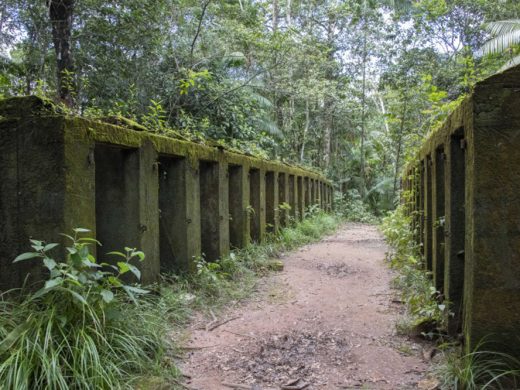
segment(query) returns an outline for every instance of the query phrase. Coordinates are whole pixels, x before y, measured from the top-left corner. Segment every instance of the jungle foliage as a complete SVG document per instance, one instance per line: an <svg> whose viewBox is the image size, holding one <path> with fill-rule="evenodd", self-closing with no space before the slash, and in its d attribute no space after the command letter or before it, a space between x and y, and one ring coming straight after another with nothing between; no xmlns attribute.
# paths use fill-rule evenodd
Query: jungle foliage
<svg viewBox="0 0 520 390"><path fill-rule="evenodd" d="M0 96L40 94L60 100L75 112L92 117L122 115L144 124L152 131L167 133L174 129L194 139L210 138L250 153L317 166L339 183L348 195L365 203L372 212L379 213L394 207L400 170L422 140L472 88L475 83L517 57L520 4L517 0L230 0L162 0L150 1L52 0L48 1L4 0L0 6Z"/></svg>

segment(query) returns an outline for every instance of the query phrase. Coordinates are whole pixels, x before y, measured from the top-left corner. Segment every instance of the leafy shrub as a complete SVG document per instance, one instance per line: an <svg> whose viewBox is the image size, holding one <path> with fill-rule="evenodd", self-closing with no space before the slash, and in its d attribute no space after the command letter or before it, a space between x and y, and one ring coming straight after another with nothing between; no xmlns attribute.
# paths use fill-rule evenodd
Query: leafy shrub
<svg viewBox="0 0 520 390"><path fill-rule="evenodd" d="M50 254L59 244L30 240L33 251L17 256L15 262L38 258L49 271L49 278L41 289L33 292L15 291L4 293L0 301L0 389L109 389L129 387L129 381L138 374L157 366L164 348L163 339L164 329L159 317L152 316L150 310L142 310L149 304L139 296L148 292L134 285L125 284L121 279L122 274L132 273L139 280L140 272L131 261L144 261L144 253L125 247L125 253L113 252L119 259L116 265L98 263L90 251L90 246L97 243L95 239L80 236L87 229L75 229L72 236L65 235L72 243L65 248L66 257L62 262Z"/></svg>
<svg viewBox="0 0 520 390"><path fill-rule="evenodd" d="M399 272L393 283L402 291L402 297L407 306L408 322L407 327L411 330L420 330L425 323L429 325L425 328L429 333L424 336L434 336L430 331L443 324L446 314L446 304L439 301L440 294L432 284L431 274L423 270L423 260L419 252L419 247L414 240L414 235L411 229L411 217L406 215L403 204L384 218L381 226L386 239L392 250L389 254L390 265Z"/></svg>
<svg viewBox="0 0 520 390"><path fill-rule="evenodd" d="M337 212L349 221L353 222L372 223L378 222L376 218L370 211L367 205L363 201L360 194L357 190L350 190L345 194L338 194L335 200L336 210Z"/></svg>

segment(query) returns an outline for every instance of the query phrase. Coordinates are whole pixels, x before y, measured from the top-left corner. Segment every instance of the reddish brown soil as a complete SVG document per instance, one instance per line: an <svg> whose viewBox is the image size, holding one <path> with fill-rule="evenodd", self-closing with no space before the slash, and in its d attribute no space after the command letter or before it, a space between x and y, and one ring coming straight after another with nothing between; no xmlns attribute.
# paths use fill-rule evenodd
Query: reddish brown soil
<svg viewBox="0 0 520 390"><path fill-rule="evenodd" d="M182 365L183 373L192 378L185 385L191 389L210 390L229 389L223 382L239 384L252 389L280 389L282 385L299 380L295 386L310 383L305 389L404 389L417 388L417 384L425 375L427 364L422 360L422 345L396 334L395 323L403 309L390 285L393 275L385 263L386 246L375 226L349 223L332 236L281 257L285 265L284 271L261 280L258 291L252 299L219 315L219 319L234 319L211 331L201 330L201 325L212 321L202 318L192 326L187 344L191 349Z"/></svg>

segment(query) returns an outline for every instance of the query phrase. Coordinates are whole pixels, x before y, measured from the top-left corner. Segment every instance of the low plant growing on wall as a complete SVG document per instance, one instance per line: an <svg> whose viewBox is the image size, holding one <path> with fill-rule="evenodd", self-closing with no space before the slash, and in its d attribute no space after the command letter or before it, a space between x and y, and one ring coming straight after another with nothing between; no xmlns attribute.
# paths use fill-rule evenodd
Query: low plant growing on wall
<svg viewBox="0 0 520 390"><path fill-rule="evenodd" d="M64 389L75 388L110 389L119 388L141 372L152 369L158 365L164 348L164 327L159 320L142 308L148 304L142 296L148 292L135 285L126 284L121 278L126 274L133 274L138 281L141 274L132 261L144 261L144 253L131 248L125 248L125 252L111 252L118 259L115 263L98 263L90 251L91 246L98 243L94 239L80 236L89 231L85 229L75 229L72 235L64 235L71 243L64 249L66 254L63 260L54 255L60 249L58 244L31 240L32 251L16 257L15 262L39 259L48 271L49 276L43 287L36 291L11 291L3 294L0 299L0 389Z"/></svg>
<svg viewBox="0 0 520 390"><path fill-rule="evenodd" d="M439 294L433 285L430 273L424 271L423 264L418 245L414 241L411 225L411 217L406 214L402 205L383 219L382 229L388 243L392 249L389 254L390 266L399 272L393 283L401 290L403 300L407 306L407 317L400 325L402 331L418 331L425 336L433 337L436 330L442 326L446 313L446 304L439 301Z"/></svg>

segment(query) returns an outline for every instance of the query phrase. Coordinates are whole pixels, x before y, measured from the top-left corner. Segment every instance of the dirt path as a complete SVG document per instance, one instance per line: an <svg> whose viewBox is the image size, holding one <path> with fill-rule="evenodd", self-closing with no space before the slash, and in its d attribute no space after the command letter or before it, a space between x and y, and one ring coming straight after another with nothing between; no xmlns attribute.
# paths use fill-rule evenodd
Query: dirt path
<svg viewBox="0 0 520 390"><path fill-rule="evenodd" d="M255 297L242 305L222 314L224 319L234 319L211 331L200 330L201 323L193 325L188 345L194 347L181 369L191 377L188 386L193 389L206 390L230 389L223 382L240 384L252 389L279 389L283 385L299 379L294 388L309 383L306 389L402 389L417 388L417 384L424 375L426 364L422 359L422 346L395 334L395 322L402 308L395 300L395 292L390 287L392 274L384 263L386 247L376 227L358 224L348 224L335 234L318 243L306 246L283 257L284 271L263 280Z"/></svg>

